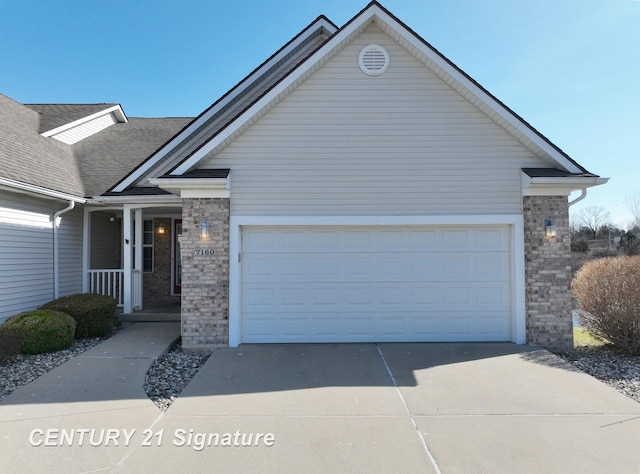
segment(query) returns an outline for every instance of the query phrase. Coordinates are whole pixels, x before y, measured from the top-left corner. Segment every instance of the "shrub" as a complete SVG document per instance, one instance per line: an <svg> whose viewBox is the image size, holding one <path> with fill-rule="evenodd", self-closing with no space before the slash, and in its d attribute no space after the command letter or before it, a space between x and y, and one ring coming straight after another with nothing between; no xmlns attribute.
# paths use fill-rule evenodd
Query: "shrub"
<svg viewBox="0 0 640 474"><path fill-rule="evenodd" d="M21 340L18 335L14 334L10 331L3 331L0 325L0 365L11 361L14 357L20 353L21 344Z"/></svg>
<svg viewBox="0 0 640 474"><path fill-rule="evenodd" d="M16 337L20 342L20 351L24 354L36 354L69 348L73 342L76 324L73 318L66 313L50 310L37 310L19 314L8 319L0 328L0 332L9 338Z"/></svg>
<svg viewBox="0 0 640 474"><path fill-rule="evenodd" d="M72 316L77 323L75 335L76 338L103 337L109 334L112 329L115 317L116 305L115 299L107 296L95 294L77 294L63 297L45 304L40 308L62 311Z"/></svg>
<svg viewBox="0 0 640 474"><path fill-rule="evenodd" d="M640 256L622 256L620 257L599 259L586 263L578 272L572 283L573 294L581 311L581 324L591 333L595 336L609 341L620 349L630 354L640 354Z"/></svg>

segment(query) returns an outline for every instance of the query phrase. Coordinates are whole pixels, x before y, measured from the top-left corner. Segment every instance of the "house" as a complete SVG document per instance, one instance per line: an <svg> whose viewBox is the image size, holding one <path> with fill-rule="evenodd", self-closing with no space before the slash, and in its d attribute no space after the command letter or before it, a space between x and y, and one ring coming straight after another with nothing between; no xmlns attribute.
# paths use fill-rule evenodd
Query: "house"
<svg viewBox="0 0 640 474"><path fill-rule="evenodd" d="M375 1L340 29L322 15L195 119L129 119L118 104L22 105L0 95L0 299L0 317L5 318L58 296L81 291L111 294L126 313L157 304L180 301L183 345L194 350L253 343L290 342L449 341L510 341L566 350L572 343L568 195L608 181L587 171Z"/></svg>

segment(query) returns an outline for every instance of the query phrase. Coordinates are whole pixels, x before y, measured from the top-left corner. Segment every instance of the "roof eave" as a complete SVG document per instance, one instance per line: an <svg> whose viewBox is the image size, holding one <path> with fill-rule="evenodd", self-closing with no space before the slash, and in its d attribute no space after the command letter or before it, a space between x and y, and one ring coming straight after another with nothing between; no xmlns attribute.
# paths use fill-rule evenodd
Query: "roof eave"
<svg viewBox="0 0 640 474"><path fill-rule="evenodd" d="M596 176L577 176L555 177L531 177L522 172L522 196L551 196L568 195L573 192L586 189L607 183L610 179Z"/></svg>
<svg viewBox="0 0 640 474"><path fill-rule="evenodd" d="M172 177L150 178L150 183L173 194L182 198L230 198L230 182L229 177L221 178L214 178Z"/></svg>
<svg viewBox="0 0 640 474"><path fill-rule="evenodd" d="M76 203L82 204L86 203L87 199L83 197L50 189L45 188L27 183L10 179L8 178L0 177L0 187L16 192L33 195L45 198L66 201L72 201Z"/></svg>

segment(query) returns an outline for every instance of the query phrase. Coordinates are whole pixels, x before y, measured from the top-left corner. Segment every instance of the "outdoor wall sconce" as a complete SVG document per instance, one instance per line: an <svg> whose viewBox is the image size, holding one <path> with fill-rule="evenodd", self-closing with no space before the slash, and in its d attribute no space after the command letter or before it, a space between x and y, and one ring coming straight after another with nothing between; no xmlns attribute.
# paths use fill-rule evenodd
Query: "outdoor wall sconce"
<svg viewBox="0 0 640 474"><path fill-rule="evenodd" d="M554 223L551 219L545 219L544 223L545 229L545 237L547 238L551 238L556 236L556 227Z"/></svg>
<svg viewBox="0 0 640 474"><path fill-rule="evenodd" d="M160 223L157 228L157 233L160 235L164 235L166 231L166 229L164 223Z"/></svg>
<svg viewBox="0 0 640 474"><path fill-rule="evenodd" d="M211 225L208 220L206 220L201 223L200 228L200 234L201 240L208 240L210 237L210 231Z"/></svg>

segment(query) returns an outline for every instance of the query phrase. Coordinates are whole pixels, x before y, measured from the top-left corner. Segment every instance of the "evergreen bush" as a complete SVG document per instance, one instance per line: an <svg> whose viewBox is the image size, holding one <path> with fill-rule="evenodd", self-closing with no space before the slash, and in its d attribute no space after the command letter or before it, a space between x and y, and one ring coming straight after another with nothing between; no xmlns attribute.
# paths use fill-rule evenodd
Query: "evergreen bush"
<svg viewBox="0 0 640 474"><path fill-rule="evenodd" d="M36 354L55 351L69 348L73 342L76 323L72 317L65 313L51 310L36 310L19 314L8 319L0 328L0 333L6 338L17 338L20 342L20 352L24 354Z"/></svg>
<svg viewBox="0 0 640 474"><path fill-rule="evenodd" d="M77 294L63 297L43 305L40 309L50 309L64 312L72 316L77 323L75 337L78 338L101 337L107 336L112 330L114 323L117 304L115 299L107 296L87 293L88 294Z"/></svg>

